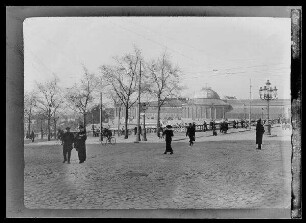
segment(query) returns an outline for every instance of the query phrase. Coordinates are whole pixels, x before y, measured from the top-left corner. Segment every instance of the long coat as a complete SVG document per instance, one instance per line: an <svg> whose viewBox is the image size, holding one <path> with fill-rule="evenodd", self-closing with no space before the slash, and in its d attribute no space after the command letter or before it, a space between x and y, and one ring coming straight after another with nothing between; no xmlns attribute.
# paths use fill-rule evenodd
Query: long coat
<svg viewBox="0 0 306 223"><path fill-rule="evenodd" d="M78 132L75 138L75 141L74 146L76 149L78 153L79 160L81 161L85 161L86 159L86 146L85 142L87 138L86 133L84 132Z"/></svg>
<svg viewBox="0 0 306 223"><path fill-rule="evenodd" d="M190 140L191 141L195 141L195 127L193 126L189 126L187 129L186 136L189 136Z"/></svg>
<svg viewBox="0 0 306 223"><path fill-rule="evenodd" d="M256 127L256 144L262 144L262 140L264 132L265 132L264 128L262 124L258 123Z"/></svg>
<svg viewBox="0 0 306 223"><path fill-rule="evenodd" d="M166 152L171 152L173 151L171 145L172 138L174 135L172 130L168 129L166 129L163 133L164 136L165 134L166 148Z"/></svg>
<svg viewBox="0 0 306 223"><path fill-rule="evenodd" d="M63 133L62 137L63 147L64 150L72 150L74 141L74 136L72 132L66 132L64 133Z"/></svg>

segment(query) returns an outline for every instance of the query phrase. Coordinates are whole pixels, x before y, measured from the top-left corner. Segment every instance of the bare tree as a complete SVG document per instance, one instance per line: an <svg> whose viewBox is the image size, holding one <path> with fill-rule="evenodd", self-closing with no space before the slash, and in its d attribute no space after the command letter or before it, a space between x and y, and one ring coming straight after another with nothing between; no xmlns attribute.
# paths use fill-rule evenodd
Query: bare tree
<svg viewBox="0 0 306 223"><path fill-rule="evenodd" d="M118 114L118 138L120 135L120 121L121 115L122 103L120 99L115 92L113 92L113 91L109 93L111 99L115 108L116 110L117 108Z"/></svg>
<svg viewBox="0 0 306 223"><path fill-rule="evenodd" d="M125 108L125 139L129 138L128 137L128 125L129 109L136 103L138 96L137 92L138 86L137 81L139 77L140 66L142 58L141 57L141 51L135 48L134 52L126 55L120 58L115 58L116 65L112 66L108 66L104 65L100 67L102 75L102 79L107 83L110 89L109 93L115 95L118 99Z"/></svg>
<svg viewBox="0 0 306 223"><path fill-rule="evenodd" d="M48 141L50 141L51 133L51 118L55 115L57 110L63 102L63 99L61 95L61 90L59 86L58 85L59 79L55 76L53 79L44 83L37 83L37 88L38 86L39 93L37 101L37 106L46 116L48 123Z"/></svg>
<svg viewBox="0 0 306 223"><path fill-rule="evenodd" d="M82 115L83 119L83 123L86 132L86 115L89 108L93 105L94 99L94 95L101 83L98 77L93 73L89 73L86 67L84 65L83 67L84 71L84 75L80 82L81 83L77 83L71 88L70 88L65 96L66 99L70 108Z"/></svg>
<svg viewBox="0 0 306 223"><path fill-rule="evenodd" d="M28 127L27 134L30 134L31 129L31 125L32 117L33 117L36 106L37 100L36 93L33 89L33 91L27 92L24 95L24 117L26 121L27 119Z"/></svg>
<svg viewBox="0 0 306 223"><path fill-rule="evenodd" d="M161 129L160 128L160 111L162 106L165 102L169 98L177 96L183 88L180 84L180 70L177 66L173 66L173 65L165 51L161 57L156 60L153 60L146 65L147 73L148 83L150 83L150 89L151 93L157 100L157 130ZM157 135L160 135L159 131L157 131Z"/></svg>

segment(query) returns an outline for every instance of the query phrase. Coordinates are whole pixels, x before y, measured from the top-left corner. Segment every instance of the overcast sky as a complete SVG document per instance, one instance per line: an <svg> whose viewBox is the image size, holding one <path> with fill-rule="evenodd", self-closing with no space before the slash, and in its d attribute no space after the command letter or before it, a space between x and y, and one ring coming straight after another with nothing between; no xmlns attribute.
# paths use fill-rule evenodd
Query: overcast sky
<svg viewBox="0 0 306 223"><path fill-rule="evenodd" d="M166 49L174 64L178 65L184 73L183 82L187 88L182 94L190 98L203 87L207 85L217 92L221 96L235 96L239 99L249 98L249 84L251 78L252 86L252 99L259 98L258 89L265 84L267 79L279 89L279 98L290 98L290 67L291 39L290 18L205 17L84 17L65 17L60 18L27 18L24 23L25 68L24 81L26 91L34 88L34 81L43 82L51 78L53 72L59 77L61 86L69 87L78 80L82 74L82 63L86 65L89 71L98 73L98 67L105 64L113 64L113 56L120 56L133 51L134 44L141 50L143 57L149 60L159 56Z"/></svg>

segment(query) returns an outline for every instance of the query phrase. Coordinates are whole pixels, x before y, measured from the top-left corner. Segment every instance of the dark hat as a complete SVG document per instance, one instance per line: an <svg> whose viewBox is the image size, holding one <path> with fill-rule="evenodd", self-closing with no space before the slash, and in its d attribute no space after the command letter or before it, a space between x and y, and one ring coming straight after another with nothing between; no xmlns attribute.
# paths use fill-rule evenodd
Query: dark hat
<svg viewBox="0 0 306 223"><path fill-rule="evenodd" d="M167 125L166 128L172 128L172 126L171 125Z"/></svg>
<svg viewBox="0 0 306 223"><path fill-rule="evenodd" d="M66 127L66 131L68 129L70 129L70 127Z"/></svg>

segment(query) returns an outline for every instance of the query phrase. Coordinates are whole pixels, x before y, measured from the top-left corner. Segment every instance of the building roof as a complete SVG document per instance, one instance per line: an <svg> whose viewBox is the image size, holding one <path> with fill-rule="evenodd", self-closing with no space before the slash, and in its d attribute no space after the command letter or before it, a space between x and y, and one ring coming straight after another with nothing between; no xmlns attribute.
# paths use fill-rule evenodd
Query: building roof
<svg viewBox="0 0 306 223"><path fill-rule="evenodd" d="M213 90L209 87L203 87L199 92L195 93L193 98L196 99L194 98L201 99L220 99L219 95Z"/></svg>
<svg viewBox="0 0 306 223"><path fill-rule="evenodd" d="M184 105L197 105L197 104L201 105L214 106L212 105L219 106L228 106L229 104L220 99L201 98L195 98L190 100Z"/></svg>

